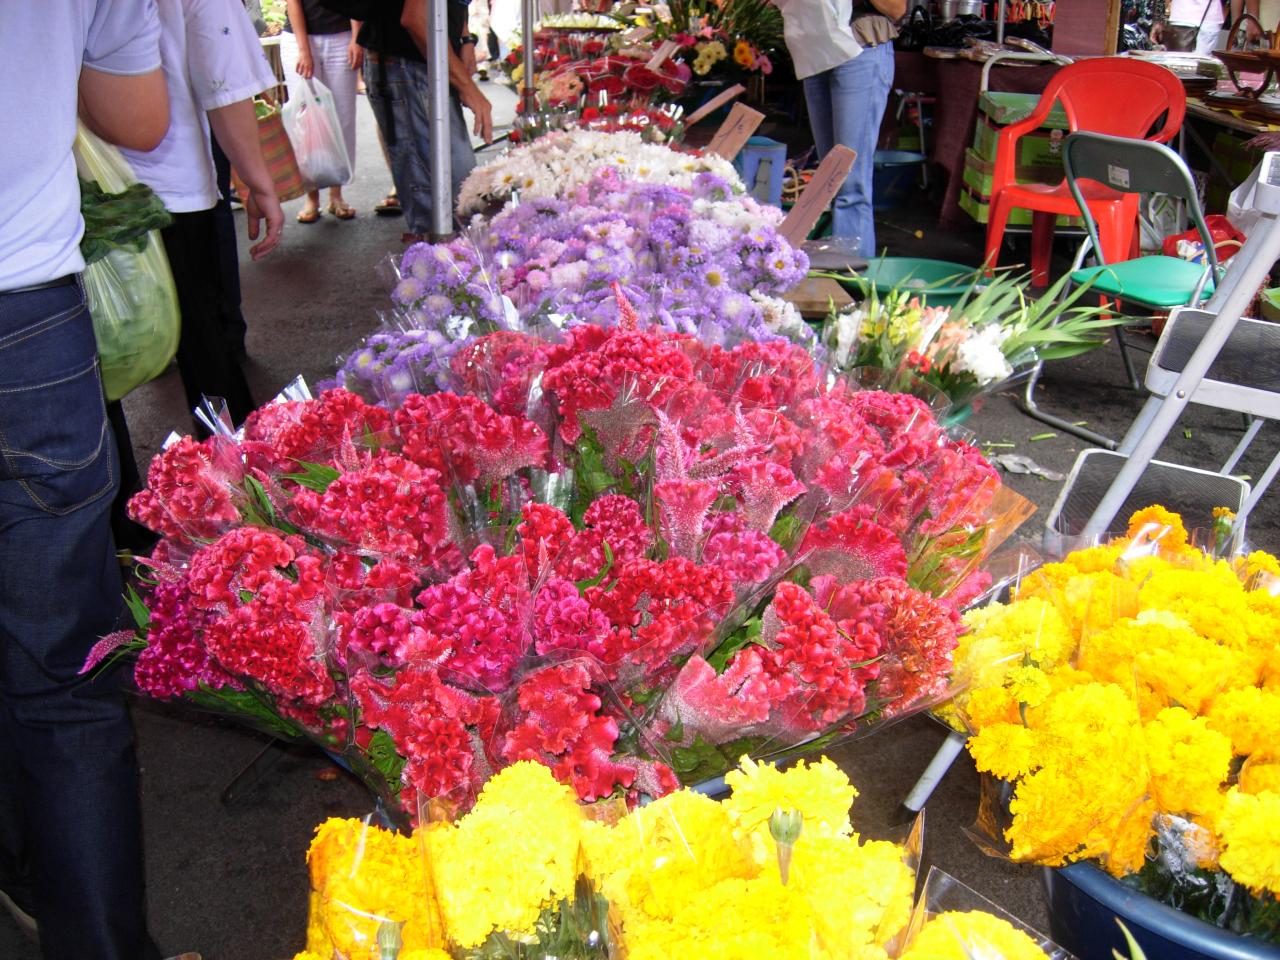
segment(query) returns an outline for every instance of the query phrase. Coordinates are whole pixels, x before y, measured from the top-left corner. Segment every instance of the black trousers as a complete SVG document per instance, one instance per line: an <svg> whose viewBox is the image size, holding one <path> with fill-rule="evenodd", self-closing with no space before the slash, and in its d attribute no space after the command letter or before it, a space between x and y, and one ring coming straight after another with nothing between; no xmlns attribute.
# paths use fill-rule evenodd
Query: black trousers
<svg viewBox="0 0 1280 960"><path fill-rule="evenodd" d="M182 322L177 358L189 409L194 409L204 396L224 399L235 423L240 424L255 406L236 352L237 329L229 311L222 273L219 266L219 245L215 210L174 214L174 223L162 231L162 237L176 285Z"/></svg>

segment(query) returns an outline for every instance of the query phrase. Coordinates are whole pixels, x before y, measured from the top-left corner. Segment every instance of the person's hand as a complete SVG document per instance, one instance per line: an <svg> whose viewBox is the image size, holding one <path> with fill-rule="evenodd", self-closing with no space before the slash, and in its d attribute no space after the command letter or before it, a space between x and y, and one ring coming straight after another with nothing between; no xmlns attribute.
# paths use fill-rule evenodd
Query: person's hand
<svg viewBox="0 0 1280 960"><path fill-rule="evenodd" d="M1257 43L1263 36L1263 32L1257 22L1253 19L1243 20L1246 44Z"/></svg>
<svg viewBox="0 0 1280 960"><path fill-rule="evenodd" d="M474 76L477 71L476 46L471 43L465 43L460 49L460 57L469 76Z"/></svg>
<svg viewBox="0 0 1280 960"><path fill-rule="evenodd" d="M347 54L349 66L353 71L357 71L361 69L364 58L364 49L355 41L354 36L348 46Z"/></svg>
<svg viewBox="0 0 1280 960"><path fill-rule="evenodd" d="M265 220L266 226L265 235L261 241L251 246L250 253L253 260L260 260L273 251L281 239L284 221L284 214L273 185L270 190L248 187L249 196L242 198L246 215L248 236L251 241L257 241L261 230L261 221Z"/></svg>
<svg viewBox="0 0 1280 960"><path fill-rule="evenodd" d="M1152 27L1150 33L1150 38L1153 44L1159 44L1162 42L1164 31L1164 22L1156 22Z"/></svg>
<svg viewBox="0 0 1280 960"><path fill-rule="evenodd" d="M312 79L314 75L314 65L312 55L309 49L300 49L298 55L296 67L296 73L304 79Z"/></svg>
<svg viewBox="0 0 1280 960"><path fill-rule="evenodd" d="M482 138L486 144L492 143L493 126L492 113L492 105L475 83L471 83L460 92L459 97L462 105L472 111L475 115L474 132Z"/></svg>

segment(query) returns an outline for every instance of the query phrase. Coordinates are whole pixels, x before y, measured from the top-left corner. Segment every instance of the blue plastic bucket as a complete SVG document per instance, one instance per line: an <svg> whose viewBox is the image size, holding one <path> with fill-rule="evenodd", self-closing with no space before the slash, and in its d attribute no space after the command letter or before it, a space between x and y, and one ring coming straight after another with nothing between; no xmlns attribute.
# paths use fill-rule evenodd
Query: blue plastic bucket
<svg viewBox="0 0 1280 960"><path fill-rule="evenodd" d="M876 150L873 160L873 210L878 211L892 210L902 206L915 191L920 166L927 160L924 154L905 151Z"/></svg>
<svg viewBox="0 0 1280 960"><path fill-rule="evenodd" d="M1128 957L1125 941L1115 919L1122 919L1149 960L1280 960L1280 947L1223 930L1161 903L1125 885L1090 863L1077 863L1065 868L1043 870L1052 939L1082 960L1111 960L1113 948Z"/></svg>

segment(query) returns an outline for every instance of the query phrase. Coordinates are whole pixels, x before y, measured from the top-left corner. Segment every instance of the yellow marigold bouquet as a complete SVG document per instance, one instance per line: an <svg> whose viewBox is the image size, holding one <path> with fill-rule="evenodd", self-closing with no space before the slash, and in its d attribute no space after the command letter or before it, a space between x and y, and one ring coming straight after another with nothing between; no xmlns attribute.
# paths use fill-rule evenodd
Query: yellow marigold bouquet
<svg viewBox="0 0 1280 960"><path fill-rule="evenodd" d="M1193 546L1179 516L1156 505L1133 515L1127 536L1105 546L1078 551L1024 579L1011 603L969 612L955 659L969 686L944 712L944 720L973 732L967 744L979 770L1015 785L1002 833L1013 859L1056 866L1089 858L1155 896L1237 931L1280 941L1280 654L1280 562L1265 552L1224 560Z"/></svg>
<svg viewBox="0 0 1280 960"><path fill-rule="evenodd" d="M669 957L888 960L889 948L911 919L915 874L904 845L858 838L848 816L856 791L838 767L826 759L784 770L747 760L727 778L734 794L722 803L684 789L632 811L582 806L541 764L517 763L490 779L470 813L453 823L424 825L411 837L402 837L358 820L331 820L319 827L309 855L313 887L307 949L294 960L340 956L354 960L380 960L398 955L388 945L394 932L402 960L624 956L632 960Z"/></svg>

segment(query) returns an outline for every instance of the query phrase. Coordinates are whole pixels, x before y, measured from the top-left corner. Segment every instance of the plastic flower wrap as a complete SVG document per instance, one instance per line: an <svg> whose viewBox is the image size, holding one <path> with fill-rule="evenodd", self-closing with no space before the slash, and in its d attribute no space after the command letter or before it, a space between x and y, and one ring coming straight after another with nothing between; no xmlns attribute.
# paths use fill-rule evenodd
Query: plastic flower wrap
<svg viewBox="0 0 1280 960"><path fill-rule="evenodd" d="M901 960L1045 960L1070 960L1070 955L943 871L931 866L908 929L904 934Z"/></svg>
<svg viewBox="0 0 1280 960"><path fill-rule="evenodd" d="M972 448L942 431L925 404L829 379L806 351L782 342L720 345L652 328L639 330L635 308L615 291L619 327L577 326L550 340L506 330L478 339L451 357L450 370L461 391L409 395L390 412L342 389L262 408L219 456L217 537L204 542L173 525L149 562L155 582L139 615L137 683L152 694L237 713L281 735L308 736L339 755L402 820L416 815L419 801L446 796L465 810L497 770L535 759L583 799L650 797L727 772L743 757L810 751L937 703L948 694L960 607L987 583L978 566L1011 530L997 476ZM206 475L209 461L185 444L164 455ZM177 491L162 461L156 476Z"/></svg>
<svg viewBox="0 0 1280 960"><path fill-rule="evenodd" d="M970 686L953 705L948 717L974 731L968 745L979 769L1013 785L1007 812L993 795L984 802L980 834L1014 859L1057 865L1090 858L1135 887L1220 926L1274 941L1280 932L1273 918L1280 885L1280 831L1276 831L1280 781L1274 774L1280 731L1280 690L1275 657L1280 589L1269 554L1222 560L1195 547L1177 515L1155 506L1134 514L1126 538L1074 553L1025 577L1012 602L966 613L969 630L958 652L959 670L970 676Z"/></svg>
<svg viewBox="0 0 1280 960"><path fill-rule="evenodd" d="M1079 305L1088 288L1083 286L1064 297L1064 280L1036 299L1026 295L1026 278L1004 274L980 280L958 277L969 284L955 304L929 305L929 286L910 279L880 295L870 283L862 283L863 301L828 317L821 336L837 369L855 371L871 367L889 379L886 388L926 396L932 390L940 391L953 406L962 407L1029 374L1037 360L1063 358L1085 352L1105 342L1104 331L1117 323L1096 308Z"/></svg>
<svg viewBox="0 0 1280 960"><path fill-rule="evenodd" d="M700 174L710 173L727 183L735 194L744 189L731 163L717 156L701 156L678 152L662 145L645 142L638 133L578 130L548 135L514 149L498 160L477 167L462 185L457 206L459 214L476 213L492 203L504 203L517 193L522 200L566 198L603 171L614 170L630 181L688 189Z"/></svg>
<svg viewBox="0 0 1280 960"><path fill-rule="evenodd" d="M579 805L542 765L518 763L491 780L468 815L426 823L411 837L397 837L358 821L329 821L320 828L309 855L313 887L307 949L297 960L344 948L352 922L363 929L404 917L402 958L435 960L441 943L455 960L632 957L825 958L1040 957L1067 960L1064 953L935 870L913 911L913 895L922 840L920 820L903 843L864 839L852 829L850 806L858 793L844 774L827 759L783 769L748 762L728 777L733 794L723 802L682 789L630 812L613 804ZM371 956L359 946L345 957Z"/></svg>

